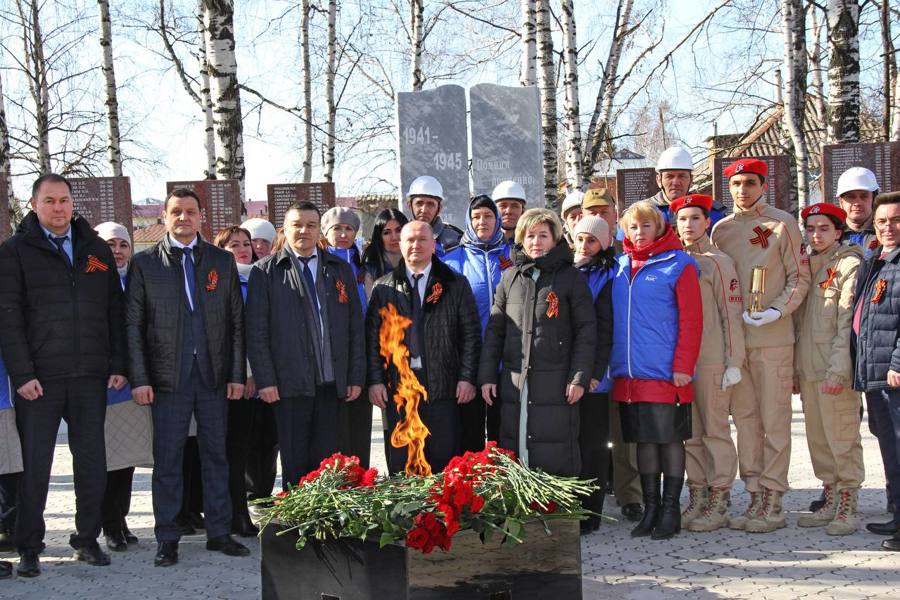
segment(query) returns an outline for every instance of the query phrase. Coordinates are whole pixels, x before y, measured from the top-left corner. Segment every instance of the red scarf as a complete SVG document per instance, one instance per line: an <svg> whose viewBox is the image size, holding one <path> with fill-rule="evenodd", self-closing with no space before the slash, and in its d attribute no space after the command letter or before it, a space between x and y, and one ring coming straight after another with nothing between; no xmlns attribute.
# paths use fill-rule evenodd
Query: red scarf
<svg viewBox="0 0 900 600"><path fill-rule="evenodd" d="M655 240L648 245L637 248L627 237L623 243L623 249L628 254L631 259L632 265L632 274L642 267L647 260L653 256L658 255L673 250L682 250L682 244L675 234L672 228L666 223L663 233Z"/></svg>

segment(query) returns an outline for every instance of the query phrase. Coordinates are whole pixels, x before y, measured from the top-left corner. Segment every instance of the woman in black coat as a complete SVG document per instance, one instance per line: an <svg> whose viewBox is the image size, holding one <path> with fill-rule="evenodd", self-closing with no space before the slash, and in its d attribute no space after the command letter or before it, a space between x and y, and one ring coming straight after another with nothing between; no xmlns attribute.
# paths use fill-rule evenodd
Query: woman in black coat
<svg viewBox="0 0 900 600"><path fill-rule="evenodd" d="M484 339L479 376L485 402L501 401L500 445L515 452L525 464L556 475L575 476L581 472L578 402L589 385L594 368L597 331L592 296L583 276L572 264L573 255L562 236L562 224L556 214L546 209L532 209L525 212L517 225L515 266L505 271L496 292Z"/></svg>

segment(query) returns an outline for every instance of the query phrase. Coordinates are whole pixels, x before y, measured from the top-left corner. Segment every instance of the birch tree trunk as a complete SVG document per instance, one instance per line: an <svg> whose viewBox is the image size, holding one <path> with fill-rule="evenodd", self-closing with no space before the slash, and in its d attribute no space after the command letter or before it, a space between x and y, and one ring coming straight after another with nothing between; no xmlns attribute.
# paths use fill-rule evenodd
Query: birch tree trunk
<svg viewBox="0 0 900 600"><path fill-rule="evenodd" d="M106 92L106 103L108 128L108 140L107 153L113 176L122 176L118 107L112 47L111 23L108 0L98 0L101 37L100 41L103 57L101 70L104 76Z"/></svg>
<svg viewBox="0 0 900 600"><path fill-rule="evenodd" d="M812 80L811 85L814 95L814 103L817 125L822 130L826 129L827 113L824 85L822 73L823 68L822 63L821 33L823 23L819 21L817 5L811 3L808 8L811 21L811 35L813 43L809 55L809 68Z"/></svg>
<svg viewBox="0 0 900 600"><path fill-rule="evenodd" d="M565 99L564 103L565 143L565 167L567 191L581 190L583 186L582 167L582 142L578 93L579 89L577 69L578 63L577 54L578 50L573 0L561 0L561 18L563 49Z"/></svg>
<svg viewBox="0 0 900 600"><path fill-rule="evenodd" d="M211 99L206 28L206 9L204 0L200 0L198 4L198 56L200 76L200 91L199 96L201 108L204 114L204 147L206 155L206 166L204 170L205 179L216 179L216 154L212 99Z"/></svg>
<svg viewBox="0 0 900 600"><path fill-rule="evenodd" d="M830 56L828 80L829 84L829 96L828 139L833 143L848 143L859 142L860 125L859 121L860 109L860 75L858 30L859 26L859 0L828 0L826 7Z"/></svg>
<svg viewBox="0 0 900 600"><path fill-rule="evenodd" d="M809 158L803 122L805 106L807 62L805 34L805 13L802 0L781 0L783 38L784 42L785 92L786 99L785 122L792 141L797 174L799 209L808 205L808 181L807 174Z"/></svg>
<svg viewBox="0 0 900 600"><path fill-rule="evenodd" d="M335 75L337 66L336 55L336 32L337 10L337 0L328 0L327 50L327 56L325 90L326 109L327 111L326 136L324 150L324 177L326 181L332 181L333 177L335 158L335 129L336 109L334 97Z"/></svg>
<svg viewBox="0 0 900 600"><path fill-rule="evenodd" d="M900 77L895 71L894 78L894 100L892 112L892 120L891 141L900 141Z"/></svg>
<svg viewBox="0 0 900 600"><path fill-rule="evenodd" d="M300 31L301 57L301 71L303 94L303 106L301 114L304 123L302 173L303 183L309 183L312 178L313 141L311 76L310 57L310 36L309 32L310 6L309 0L301 0Z"/></svg>
<svg viewBox="0 0 900 600"><path fill-rule="evenodd" d="M521 0L522 26L520 41L521 52L520 65L520 82L522 86L533 86L537 84L536 69L536 60L537 52L536 47L535 4L535 0Z"/></svg>
<svg viewBox="0 0 900 600"><path fill-rule="evenodd" d="M596 100L594 109L585 140L586 144L582 160L582 175L584 180L589 180L593 172L594 165L597 161L603 144L606 139L613 103L618 87L618 68L627 31L633 5L633 0L619 0L617 10L614 34L609 50Z"/></svg>
<svg viewBox="0 0 900 600"><path fill-rule="evenodd" d="M422 56L424 49L424 0L410 0L411 16L411 47L412 91L421 91L423 87L425 79L422 69Z"/></svg>
<svg viewBox="0 0 900 600"><path fill-rule="evenodd" d="M549 0L536 0L536 34L538 73L538 82L540 94L543 152L545 206L553 210L558 209L557 162L557 123L556 90L554 59L554 51L550 19Z"/></svg>
<svg viewBox="0 0 900 600"><path fill-rule="evenodd" d="M883 60L883 84L882 88L884 93L882 125L884 140L889 141L891 134L892 83L891 72L892 74L892 64L895 69L896 67L893 44L892 44L890 24L890 4L889 0L883 0L880 7L881 15L881 29Z"/></svg>
<svg viewBox="0 0 900 600"><path fill-rule="evenodd" d="M23 29L22 39L23 43L25 68L29 92L35 107L34 113L37 156L37 164L40 175L51 172L49 141L49 88L47 79L48 69L44 53L44 44L40 21L38 0L29 0L23 4L23 0L17 0L16 4Z"/></svg>
<svg viewBox="0 0 900 600"><path fill-rule="evenodd" d="M0 199L0 207L4 202L8 202L8 211L14 206L14 197L12 192L11 177L10 150L9 133L5 111L5 98L2 85L2 73L0 73L0 179L6 184L7 198ZM10 233L8 232L0 232L1 233Z"/></svg>

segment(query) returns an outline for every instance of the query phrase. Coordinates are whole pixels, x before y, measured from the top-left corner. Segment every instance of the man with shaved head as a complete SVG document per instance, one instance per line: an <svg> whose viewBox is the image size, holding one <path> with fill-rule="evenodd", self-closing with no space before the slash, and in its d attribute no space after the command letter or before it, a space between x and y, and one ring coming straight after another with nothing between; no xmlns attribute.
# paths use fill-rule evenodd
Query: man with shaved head
<svg viewBox="0 0 900 600"><path fill-rule="evenodd" d="M422 221L411 221L402 228L400 246L402 259L395 269L375 282L366 317L367 363L370 402L386 409L390 432L404 416L393 400L399 380L397 369L392 365L386 368L380 350L381 309L392 304L399 313L413 321L405 333L404 342L409 350L409 365L427 392L427 401L419 404L419 414L430 432L425 444L426 459L434 472L439 472L460 449L461 435L459 406L474 400L481 334L476 304L468 281L454 272L435 256L435 242L431 225ZM392 473L403 471L408 450L402 448L392 448L386 460Z"/></svg>

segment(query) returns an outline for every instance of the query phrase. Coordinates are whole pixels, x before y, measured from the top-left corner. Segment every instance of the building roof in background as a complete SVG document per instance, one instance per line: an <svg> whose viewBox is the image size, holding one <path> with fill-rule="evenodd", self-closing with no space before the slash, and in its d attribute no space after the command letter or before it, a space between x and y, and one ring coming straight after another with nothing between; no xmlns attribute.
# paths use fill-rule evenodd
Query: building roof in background
<svg viewBox="0 0 900 600"><path fill-rule="evenodd" d="M358 203L356 197L337 197L335 201L335 205L339 207L349 208L354 209L358 209Z"/></svg>
<svg viewBox="0 0 900 600"><path fill-rule="evenodd" d="M655 167L655 160L651 159L627 149L621 149L614 151L612 158L600 160L594 166L593 177L614 177L617 170L624 169Z"/></svg>
<svg viewBox="0 0 900 600"><path fill-rule="evenodd" d="M262 218L267 218L268 214L268 202L260 200L250 200L244 203L244 210L246 210L246 219L257 217Z"/></svg>
<svg viewBox="0 0 900 600"><path fill-rule="evenodd" d="M136 229L133 235L133 241L134 245L142 244L143 245L152 245L162 240L166 233L166 229L164 224L155 224L144 228Z"/></svg>
<svg viewBox="0 0 900 600"><path fill-rule="evenodd" d="M162 202L157 204L133 204L132 211L133 216L139 218L149 218L153 219L162 217L163 211L163 206Z"/></svg>

